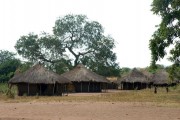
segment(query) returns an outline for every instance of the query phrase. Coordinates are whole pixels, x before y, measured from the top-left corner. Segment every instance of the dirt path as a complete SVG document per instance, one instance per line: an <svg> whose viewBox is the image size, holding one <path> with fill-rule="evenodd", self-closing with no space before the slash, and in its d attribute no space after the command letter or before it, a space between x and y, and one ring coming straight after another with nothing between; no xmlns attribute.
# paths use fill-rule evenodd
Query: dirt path
<svg viewBox="0 0 180 120"><path fill-rule="evenodd" d="M25 103L7 103L1 102L0 105L0 120L180 120L180 108L165 107L161 107L153 106L152 104L144 103L145 104L139 103L122 103L114 102L116 103L108 102L65 102L47 103L43 102L43 103L39 102Z"/></svg>

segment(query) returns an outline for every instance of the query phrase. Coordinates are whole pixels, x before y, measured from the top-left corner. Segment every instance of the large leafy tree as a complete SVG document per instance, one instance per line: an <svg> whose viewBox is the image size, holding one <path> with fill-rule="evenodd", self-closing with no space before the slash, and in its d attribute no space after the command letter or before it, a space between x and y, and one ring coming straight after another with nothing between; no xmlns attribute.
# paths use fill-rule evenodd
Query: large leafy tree
<svg viewBox="0 0 180 120"><path fill-rule="evenodd" d="M115 75L119 75L119 69L118 64L114 61L116 61L116 56L113 50L114 46L115 48L114 39L109 36L104 36L104 30L101 24L95 21L91 21L84 15L67 15L57 19L53 28L53 35L51 35L44 33L41 35L30 34L25 36L20 37L20 38L17 42L15 47L18 53L31 61L40 61L49 63L52 65L52 69L56 69L57 72L61 73L67 70L72 68L72 66L76 66L77 64L82 63L94 71L106 76Z"/></svg>
<svg viewBox="0 0 180 120"><path fill-rule="evenodd" d="M42 33L41 36L39 36L33 33L31 33L25 36L21 36L19 40L17 42L15 46L16 50L17 50L18 54L22 55L22 57L26 58L31 61L33 62L42 61L46 62L55 63L62 59L63 53L65 51L63 47L61 42L59 42L58 38L52 35L50 35L46 33Z"/></svg>
<svg viewBox="0 0 180 120"><path fill-rule="evenodd" d="M170 51L171 56L170 56L169 60L170 60L175 64L172 66L176 67L173 69L179 68L180 66L180 1L178 0L153 0L152 6L152 10L154 14L161 16L161 22L157 27L157 29L152 36L152 38L149 45L151 51L152 57L152 65L154 69L155 65L156 61L157 61L162 58L166 55L166 48L170 46L171 45L173 45L173 47Z"/></svg>
<svg viewBox="0 0 180 120"><path fill-rule="evenodd" d="M0 82L5 82L9 80L14 74L14 73L18 67L19 67L21 63L20 60L19 60L15 58L15 54L11 52L3 50L0 50Z"/></svg>

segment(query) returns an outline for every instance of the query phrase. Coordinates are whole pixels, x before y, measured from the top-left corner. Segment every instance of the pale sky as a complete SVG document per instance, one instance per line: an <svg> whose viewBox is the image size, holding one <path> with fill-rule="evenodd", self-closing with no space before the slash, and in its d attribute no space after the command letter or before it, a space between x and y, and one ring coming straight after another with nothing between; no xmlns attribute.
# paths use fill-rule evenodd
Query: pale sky
<svg viewBox="0 0 180 120"><path fill-rule="evenodd" d="M144 67L149 66L151 60L151 56L148 44L151 37L156 28L155 27L160 21L160 17L153 15L151 11L150 12L152 0L0 0L0 50L8 50L13 52L17 52L14 47L16 42L22 35L26 35L31 32L34 32L35 34L39 34L43 31L50 33L52 33L52 29L58 17L63 16L67 14L83 14L87 16L91 20L97 21L102 24L105 30L105 33L109 35L115 39L116 43L116 47L114 51L117 55L117 61L121 67L131 67L129 68L138 67ZM158 63L166 66L171 64L166 58L158 62Z"/></svg>

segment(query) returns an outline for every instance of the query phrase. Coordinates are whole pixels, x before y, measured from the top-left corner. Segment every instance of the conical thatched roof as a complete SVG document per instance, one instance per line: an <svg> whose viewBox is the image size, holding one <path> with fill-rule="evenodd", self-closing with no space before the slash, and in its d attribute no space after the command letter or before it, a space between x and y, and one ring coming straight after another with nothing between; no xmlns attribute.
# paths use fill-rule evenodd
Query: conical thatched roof
<svg viewBox="0 0 180 120"><path fill-rule="evenodd" d="M41 84L54 84L55 82L60 83L71 83L69 82L71 81L66 78L57 74L52 71L47 70L46 68L39 64L36 65L32 67L28 70L23 73L20 74L20 73L16 75L11 79L9 81L10 84L23 83Z"/></svg>
<svg viewBox="0 0 180 120"><path fill-rule="evenodd" d="M162 70L157 72L152 76L152 80L154 84L168 84L170 81L169 74L164 70Z"/></svg>
<svg viewBox="0 0 180 120"><path fill-rule="evenodd" d="M129 74L125 76L120 79L121 82L129 82L131 83L136 82L147 83L151 82L147 79L149 78L141 72L135 68L135 69L132 70Z"/></svg>
<svg viewBox="0 0 180 120"><path fill-rule="evenodd" d="M102 82L107 83L109 82L106 78L91 71L86 68L85 67L83 64L80 64L78 65L73 69L61 75L63 76L74 82L83 82L81 81L86 82Z"/></svg>

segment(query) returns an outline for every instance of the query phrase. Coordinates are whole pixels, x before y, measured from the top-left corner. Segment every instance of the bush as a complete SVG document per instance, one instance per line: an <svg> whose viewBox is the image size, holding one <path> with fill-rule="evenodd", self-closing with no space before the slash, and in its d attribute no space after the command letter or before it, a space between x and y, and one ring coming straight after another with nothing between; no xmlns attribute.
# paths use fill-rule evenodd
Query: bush
<svg viewBox="0 0 180 120"><path fill-rule="evenodd" d="M10 98L14 99L15 97L15 93L10 90L12 89L8 89L7 93L6 94L8 98Z"/></svg>
<svg viewBox="0 0 180 120"><path fill-rule="evenodd" d="M0 93L2 94L6 94L9 88L8 89L8 84L6 83L0 83Z"/></svg>

